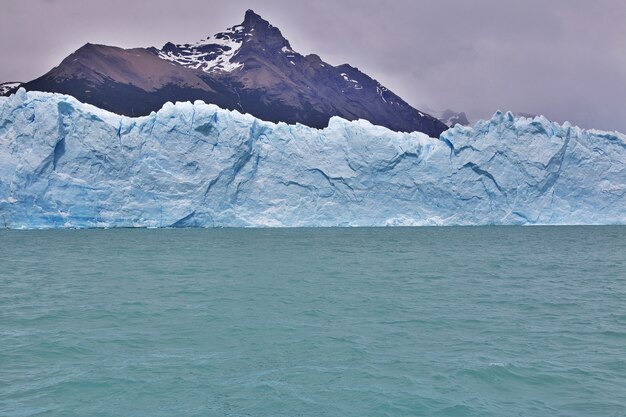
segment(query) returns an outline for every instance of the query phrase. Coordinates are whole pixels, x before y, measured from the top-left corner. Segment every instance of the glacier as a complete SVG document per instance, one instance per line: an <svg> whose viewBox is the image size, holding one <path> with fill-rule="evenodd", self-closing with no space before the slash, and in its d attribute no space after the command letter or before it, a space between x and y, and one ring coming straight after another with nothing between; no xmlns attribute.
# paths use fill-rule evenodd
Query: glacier
<svg viewBox="0 0 626 417"><path fill-rule="evenodd" d="M335 117L324 130L300 125L276 124L200 102L168 103L148 116L135 118L120 116L80 102L70 96L20 90L11 96L0 98L0 228L177 227L260 227L568 224L626 224L626 136L620 133L591 130L551 122L544 117L516 118L510 113L497 112L493 117L472 127L456 126L435 139L420 133L398 133L362 120L351 122Z"/></svg>

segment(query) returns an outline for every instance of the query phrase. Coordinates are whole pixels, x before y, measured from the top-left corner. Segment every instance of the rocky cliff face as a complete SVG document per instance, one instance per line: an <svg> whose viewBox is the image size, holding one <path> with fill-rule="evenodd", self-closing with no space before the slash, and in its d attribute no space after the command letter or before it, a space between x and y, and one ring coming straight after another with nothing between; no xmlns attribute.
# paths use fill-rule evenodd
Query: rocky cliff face
<svg viewBox="0 0 626 417"><path fill-rule="evenodd" d="M497 112L490 121L481 121L473 127L456 126L435 139L420 133L399 133L365 122L332 118L327 129L319 130L300 125L275 124L199 102L170 104L145 117L130 118L103 111L65 95L21 91L8 98L0 98L0 226L18 228L76 227L243 226L345 226L499 224L626 224L626 136L617 133L583 130L576 127L555 124L542 117L527 119Z"/></svg>
<svg viewBox="0 0 626 417"><path fill-rule="evenodd" d="M146 115L159 109L167 101L201 100L228 109L234 109L268 121L294 123L298 122L316 128L326 127L331 117L338 116L348 120L364 119L397 131L420 131L435 137L448 127L435 118L410 106L398 96L364 73L348 64L333 66L323 61L316 55L304 56L296 52L278 29L249 9L241 24L197 42L177 45L168 42L162 49L150 48L123 49L109 46L87 44L68 57L57 67L38 79L25 83L24 87L30 91L56 92L71 95L82 101L116 113L131 116Z"/></svg>

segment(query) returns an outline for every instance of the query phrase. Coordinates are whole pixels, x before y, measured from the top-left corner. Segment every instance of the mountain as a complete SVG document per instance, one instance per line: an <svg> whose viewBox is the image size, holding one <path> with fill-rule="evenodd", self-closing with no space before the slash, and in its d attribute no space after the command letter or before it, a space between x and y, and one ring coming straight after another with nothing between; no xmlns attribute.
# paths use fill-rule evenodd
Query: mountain
<svg viewBox="0 0 626 417"><path fill-rule="evenodd" d="M314 226L449 225L518 224L626 224L626 136L615 132L587 131L567 124L559 125L544 118L517 119L510 113L496 113L491 120L478 122L473 128L458 125L435 139L421 133L399 133L362 120L350 122L334 116L322 131L299 125L276 124L200 102L171 104L148 116L132 119L83 104L70 96L21 90L10 97L0 97L0 228L109 227Z"/></svg>
<svg viewBox="0 0 626 417"><path fill-rule="evenodd" d="M158 57L158 50L141 48L127 49L101 45L87 44L68 57L59 65L43 76L23 85L26 90L34 91L58 92L71 95L86 103L125 115L144 115L160 108L166 101L182 101L200 99L214 103L225 108L234 108L237 100L222 83L211 80L204 72L173 64Z"/></svg>
<svg viewBox="0 0 626 417"><path fill-rule="evenodd" d="M9 95L17 91L17 89L23 84L20 82L3 82L5 83L0 83L0 96L4 96Z"/></svg>
<svg viewBox="0 0 626 417"><path fill-rule="evenodd" d="M373 123L398 131L419 131L435 137L447 129L446 125L435 118L412 107L394 93L358 69L347 64L336 66L326 63L317 55L301 55L294 50L278 29L249 9L241 24L197 42L188 44L166 43L161 49L153 48L124 49L111 46L87 44L63 60L61 64L42 76L23 85L29 91L55 92L72 95L81 101L122 115L141 116L160 109L165 102L202 100L225 108L251 114L261 119L275 122L300 123L317 128L326 127L331 117L338 116L348 120L365 119Z"/></svg>
<svg viewBox="0 0 626 417"><path fill-rule="evenodd" d="M436 118L449 127L453 127L457 124L464 126L468 126L471 124L465 112L458 112L450 109L442 110L435 110L424 104L423 108L426 112Z"/></svg>
<svg viewBox="0 0 626 417"><path fill-rule="evenodd" d="M450 109L446 109L436 116L437 118L449 127L454 127L457 123L463 126L467 126L471 124L470 123L465 112L456 112Z"/></svg>

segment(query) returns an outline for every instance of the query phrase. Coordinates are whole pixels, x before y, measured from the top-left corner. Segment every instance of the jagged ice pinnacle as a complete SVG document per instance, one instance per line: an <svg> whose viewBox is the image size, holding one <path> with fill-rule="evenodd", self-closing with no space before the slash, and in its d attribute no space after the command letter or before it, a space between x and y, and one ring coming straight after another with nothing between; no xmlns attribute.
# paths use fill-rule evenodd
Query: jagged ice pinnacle
<svg viewBox="0 0 626 417"><path fill-rule="evenodd" d="M79 102L70 96L19 90L14 96L0 98L0 227L16 228L84 227L341 226L526 224L626 224L626 139L625 135L555 124L542 117L527 119L497 112L490 121L481 121L471 128L458 126L433 139L421 133L397 133L362 120L351 122L332 117L328 128L320 130L300 125L274 124L201 102L169 104L146 117L126 118Z"/></svg>

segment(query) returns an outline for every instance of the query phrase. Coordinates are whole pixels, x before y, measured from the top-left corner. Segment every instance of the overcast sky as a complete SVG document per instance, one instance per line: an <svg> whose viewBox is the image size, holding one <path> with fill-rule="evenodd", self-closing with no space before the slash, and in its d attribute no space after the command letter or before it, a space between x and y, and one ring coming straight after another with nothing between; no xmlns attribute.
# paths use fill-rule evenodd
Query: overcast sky
<svg viewBox="0 0 626 417"><path fill-rule="evenodd" d="M567 120L581 126L626 132L626 0L315 0L302 2L278 0L0 0L0 81L28 81L45 73L69 54L87 42L129 47L144 46L162 46L167 40L179 43L194 41L242 22L245 9L251 8L280 29L295 50L303 54L316 53L333 65L349 63L375 78L416 107L465 111L473 119L489 117L498 109L541 114L560 122Z"/></svg>

